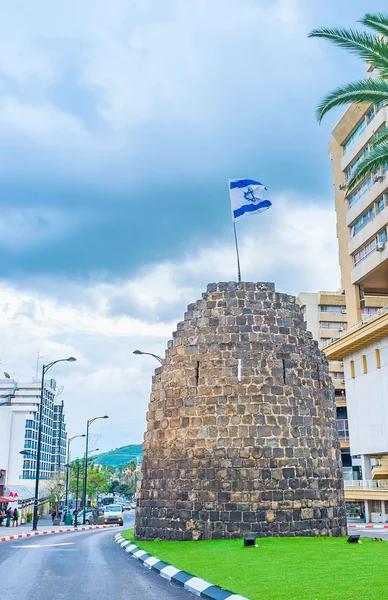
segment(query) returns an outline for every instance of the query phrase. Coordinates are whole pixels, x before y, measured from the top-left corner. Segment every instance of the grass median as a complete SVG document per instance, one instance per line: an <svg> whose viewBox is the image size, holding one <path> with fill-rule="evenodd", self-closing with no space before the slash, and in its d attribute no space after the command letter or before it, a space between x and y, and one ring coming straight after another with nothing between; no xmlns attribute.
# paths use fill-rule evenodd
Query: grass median
<svg viewBox="0 0 388 600"><path fill-rule="evenodd" d="M134 541L138 547L161 560L173 565L177 568L204 579L209 582L253 600L259 599L272 600L380 600L388 597L388 589L386 577L388 565L388 543L375 541L364 537L361 544L346 544L346 538L257 538L257 547L243 547L242 539L230 540L185 542L167 542L163 541L143 542L134 540L133 529L123 532L123 537Z"/></svg>

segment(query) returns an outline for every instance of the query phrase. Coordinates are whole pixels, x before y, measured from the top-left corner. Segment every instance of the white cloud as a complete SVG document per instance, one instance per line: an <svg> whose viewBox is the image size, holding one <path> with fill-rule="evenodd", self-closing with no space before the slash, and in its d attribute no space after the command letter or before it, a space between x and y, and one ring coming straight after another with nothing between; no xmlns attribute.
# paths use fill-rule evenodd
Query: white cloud
<svg viewBox="0 0 388 600"><path fill-rule="evenodd" d="M236 268L231 228L230 240L215 239L213 244L175 260L148 266L131 279L112 283L100 282L64 282L60 280L45 281L45 295L40 294L41 287L36 281L36 292L31 284L17 288L6 282L0 287L0 325L1 329L0 352L4 369L25 380L31 379L35 372L36 354L40 349L46 361L74 354L78 363L58 365L51 375L66 387L64 393L69 430L72 434L82 431L86 419L96 415L108 413L111 419L96 426L96 432L101 433L99 448L109 448L142 441L152 370L156 366L151 358L133 356L132 351L137 348L162 355L176 323L182 318L188 304L199 298L209 282L235 279ZM243 279L257 281L267 280L275 281L277 290L290 293L339 288L339 283L334 219L334 213L331 209L286 198L277 198L271 211L238 223ZM112 314L112 302L117 308Z"/></svg>

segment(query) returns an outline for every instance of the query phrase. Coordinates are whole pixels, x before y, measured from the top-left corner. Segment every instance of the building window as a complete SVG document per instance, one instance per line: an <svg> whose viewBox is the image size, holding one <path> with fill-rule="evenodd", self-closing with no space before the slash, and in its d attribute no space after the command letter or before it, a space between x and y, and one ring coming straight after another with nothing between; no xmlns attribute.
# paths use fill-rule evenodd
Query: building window
<svg viewBox="0 0 388 600"><path fill-rule="evenodd" d="M375 349L374 351L375 359L376 368L378 369L382 368L381 367L380 350L379 349Z"/></svg>
<svg viewBox="0 0 388 600"><path fill-rule="evenodd" d="M366 128L367 124L365 117L363 117L359 124L356 126L346 142L343 146L343 153L345 154L354 143L356 140L363 132Z"/></svg>
<svg viewBox="0 0 388 600"><path fill-rule="evenodd" d="M376 209L376 215L377 215L385 208L384 197L385 196L379 196L381 197L377 199L375 203Z"/></svg>
<svg viewBox="0 0 388 600"><path fill-rule="evenodd" d="M374 206L372 206L362 215L355 222L351 228L351 237L353 237L375 217L375 211Z"/></svg>
<svg viewBox="0 0 388 600"><path fill-rule="evenodd" d="M366 180L354 191L348 196L348 207L350 208L355 204L356 204L361 197L372 187L372 179L369 175Z"/></svg>
<svg viewBox="0 0 388 600"><path fill-rule="evenodd" d="M354 261L355 265L365 258L372 252L376 249L376 238L373 238L373 239L356 253L352 256L354 256Z"/></svg>
<svg viewBox="0 0 388 600"><path fill-rule="evenodd" d="M320 311L323 312L337 312L345 314L346 312L346 307L333 305L321 305L320 307Z"/></svg>
<svg viewBox="0 0 388 600"><path fill-rule="evenodd" d="M382 509L381 502L381 500L369 500L370 506L370 512L373 513L378 513L380 514Z"/></svg>
<svg viewBox="0 0 388 600"><path fill-rule="evenodd" d="M345 171L345 180L348 181L355 171L358 166L358 165L365 157L369 152L370 151L369 146L366 146L358 156Z"/></svg>
<svg viewBox="0 0 388 600"><path fill-rule="evenodd" d="M373 119L382 106L382 103L378 103L380 104L370 106L370 108L353 130L347 140L343 146L343 153L345 154L363 132L366 128Z"/></svg>
<svg viewBox="0 0 388 600"><path fill-rule="evenodd" d="M324 321L320 321L319 326L320 324L320 328L335 329L347 329L347 323L345 322L336 322Z"/></svg>
<svg viewBox="0 0 388 600"><path fill-rule="evenodd" d="M373 307L364 307L366 308L362 308L361 311L362 314L373 314L377 313L378 309L379 308Z"/></svg>
<svg viewBox="0 0 388 600"><path fill-rule="evenodd" d="M367 374L367 362L366 355L362 355L362 370L363 374Z"/></svg>
<svg viewBox="0 0 388 600"><path fill-rule="evenodd" d="M387 241L387 231L385 227L383 230L378 233L378 238L380 243L386 243Z"/></svg>
<svg viewBox="0 0 388 600"><path fill-rule="evenodd" d="M333 372L333 377L336 379L340 379L340 380L344 379L344 372Z"/></svg>
<svg viewBox="0 0 388 600"><path fill-rule="evenodd" d="M351 360L350 363L350 377L354 379L355 377L355 369L354 360Z"/></svg>

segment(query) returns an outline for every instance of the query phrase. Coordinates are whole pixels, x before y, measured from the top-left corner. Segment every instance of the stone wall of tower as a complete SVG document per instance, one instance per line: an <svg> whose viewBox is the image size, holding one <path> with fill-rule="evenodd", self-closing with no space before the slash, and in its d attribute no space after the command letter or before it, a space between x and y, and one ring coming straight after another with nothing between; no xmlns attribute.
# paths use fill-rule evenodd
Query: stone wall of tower
<svg viewBox="0 0 388 600"><path fill-rule="evenodd" d="M147 420L141 481L139 485L135 527L136 539L154 539L189 540L239 537L252 533L257 536L346 535L346 525L340 448L337 436L334 391L328 372L327 363L305 326L294 297L276 292L272 283L230 283L209 284L202 299L191 305L168 345L164 365L155 372Z"/></svg>

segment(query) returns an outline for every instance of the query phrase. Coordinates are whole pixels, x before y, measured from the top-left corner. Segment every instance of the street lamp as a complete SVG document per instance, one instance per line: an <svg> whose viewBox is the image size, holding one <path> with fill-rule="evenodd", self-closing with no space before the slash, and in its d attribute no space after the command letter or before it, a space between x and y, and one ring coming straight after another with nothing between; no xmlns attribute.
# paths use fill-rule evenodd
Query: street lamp
<svg viewBox="0 0 388 600"><path fill-rule="evenodd" d="M87 421L86 436L85 452L84 461L84 470L83 493L83 497L82 501L83 507L83 524L86 525L86 497L87 475L88 451L89 430L89 426L96 420L101 419L105 419L109 418L106 414L105 416L97 417Z"/></svg>
<svg viewBox="0 0 388 600"><path fill-rule="evenodd" d="M133 354L138 355L149 355L153 357L157 360L163 365L163 359L160 357L156 355L151 353L145 352L139 350L135 350L134 352L133 350Z"/></svg>
<svg viewBox="0 0 388 600"><path fill-rule="evenodd" d="M38 524L39 495L39 482L40 468L41 448L42 428L43 408L44 386L44 381L45 375L50 368L57 363L62 362L75 362L76 360L73 356L65 359L60 359L52 362L47 365L42 365L41 391L40 396L40 400L38 424L38 437L37 446L36 469L35 486L34 503L33 520L32 531L36 531Z"/></svg>
<svg viewBox="0 0 388 600"><path fill-rule="evenodd" d="M65 500L66 509L68 512L68 498L69 494L70 476L70 445L73 440L80 437L85 437L85 434L80 434L72 437L68 439L67 448L67 459L65 467L67 467L66 481L66 485Z"/></svg>

